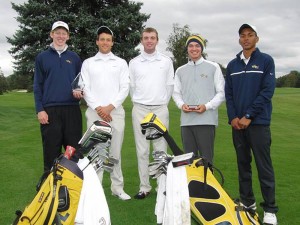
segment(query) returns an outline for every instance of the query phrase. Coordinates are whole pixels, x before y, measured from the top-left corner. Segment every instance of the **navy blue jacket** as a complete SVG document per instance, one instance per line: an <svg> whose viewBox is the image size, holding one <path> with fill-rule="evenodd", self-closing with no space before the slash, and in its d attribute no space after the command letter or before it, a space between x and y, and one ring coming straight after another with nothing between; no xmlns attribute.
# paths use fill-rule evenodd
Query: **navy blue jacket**
<svg viewBox="0 0 300 225"><path fill-rule="evenodd" d="M35 107L37 113L44 110L44 107L54 106L75 105L79 105L79 100L73 97L71 84L72 82L80 71L82 62L79 56L74 52L67 50L60 55L53 48L49 47L50 48L40 53L36 58L35 64L34 83L34 87Z"/></svg>
<svg viewBox="0 0 300 225"><path fill-rule="evenodd" d="M240 57L242 52L238 53L236 58L231 61L230 62L227 67L225 82L225 92L227 111L229 121L229 125L235 117L241 118L249 113L252 118L251 124L256 125L270 125L272 110L272 104L271 99L274 93L276 83L275 74L275 67L273 58L267 54L260 52L258 47L252 54L247 65L244 62Z"/></svg>

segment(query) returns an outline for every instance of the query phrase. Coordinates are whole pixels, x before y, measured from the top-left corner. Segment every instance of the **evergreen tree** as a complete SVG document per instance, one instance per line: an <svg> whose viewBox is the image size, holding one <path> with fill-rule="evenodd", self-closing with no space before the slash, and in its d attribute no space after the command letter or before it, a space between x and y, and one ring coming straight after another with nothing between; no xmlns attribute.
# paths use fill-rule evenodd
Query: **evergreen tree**
<svg viewBox="0 0 300 225"><path fill-rule="evenodd" d="M97 53L97 47L95 43L96 37L96 31L99 26L104 25L109 26L115 34L113 52L128 61L139 53L135 48L140 43L140 31L144 28L144 24L150 16L139 12L143 3L138 3L126 0L87 0L83 1L79 0L27 0L29 1L18 5L12 2L12 7L18 14L17 21L20 23L19 28L12 37L7 37L8 42L13 46L9 51L15 59L14 68L14 75L19 76L27 76L29 83L25 86L30 86L32 82L32 77L34 73L34 62L37 54L48 47L51 42L50 36L49 36L52 24L56 21L61 20L69 24L70 30L70 39L68 42L69 48L78 53L82 60L92 56Z"/></svg>
<svg viewBox="0 0 300 225"><path fill-rule="evenodd" d="M0 66L0 94L1 96L4 92L8 91L8 85L6 79L6 77L5 77L1 68Z"/></svg>

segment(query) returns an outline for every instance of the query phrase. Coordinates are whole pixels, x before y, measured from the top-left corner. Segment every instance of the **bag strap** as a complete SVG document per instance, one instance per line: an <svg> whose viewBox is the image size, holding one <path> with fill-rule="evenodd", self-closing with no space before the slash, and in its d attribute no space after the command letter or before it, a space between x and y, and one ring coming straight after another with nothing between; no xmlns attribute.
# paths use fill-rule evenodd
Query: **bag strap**
<svg viewBox="0 0 300 225"><path fill-rule="evenodd" d="M206 185L207 171L208 167L212 172L212 174L215 169L220 175L221 177L221 186L223 186L225 181L224 177L221 171L222 170L220 170L214 166L204 158L200 158L195 164L196 167L204 166L204 182Z"/></svg>
<svg viewBox="0 0 300 225"><path fill-rule="evenodd" d="M59 180L62 180L62 176L61 175L63 172L64 171L59 170L59 166L58 165L59 159L57 159L53 167L52 176L53 174L53 194L51 199L51 203L45 220L44 223L44 225L52 224L53 221L50 221L50 219L53 213L55 200L59 197L58 196L59 186L57 184ZM61 174L58 174L59 171ZM54 210L57 211L57 209ZM56 212L55 213L56 215Z"/></svg>

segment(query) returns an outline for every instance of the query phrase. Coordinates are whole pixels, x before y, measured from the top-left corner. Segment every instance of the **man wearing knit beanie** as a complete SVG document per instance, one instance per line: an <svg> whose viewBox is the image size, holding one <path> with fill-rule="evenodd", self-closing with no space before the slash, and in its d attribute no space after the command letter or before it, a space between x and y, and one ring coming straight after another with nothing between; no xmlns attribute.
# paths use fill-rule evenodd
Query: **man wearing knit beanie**
<svg viewBox="0 0 300 225"><path fill-rule="evenodd" d="M197 36L196 34L194 35L189 36L186 42L186 47L188 47L188 46L191 42L195 42L199 44L201 46L202 52L205 46L206 46L206 42L207 40L203 38L203 37L198 34Z"/></svg>
<svg viewBox="0 0 300 225"><path fill-rule="evenodd" d="M218 124L218 108L225 98L224 95L224 79L219 64L207 60L202 57L203 50L207 41L201 35L190 35L186 42L186 46L190 62L178 68L175 73L175 83L174 87L173 98L179 109L181 109L181 132L183 147L186 153L193 152L196 156L200 156L207 159L212 164L214 149L215 129Z"/></svg>

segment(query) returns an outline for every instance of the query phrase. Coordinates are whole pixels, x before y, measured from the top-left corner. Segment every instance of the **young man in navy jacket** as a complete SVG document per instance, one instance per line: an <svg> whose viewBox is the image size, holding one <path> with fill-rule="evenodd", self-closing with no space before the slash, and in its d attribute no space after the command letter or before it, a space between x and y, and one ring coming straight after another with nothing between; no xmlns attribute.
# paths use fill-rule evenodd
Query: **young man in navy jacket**
<svg viewBox="0 0 300 225"><path fill-rule="evenodd" d="M69 27L64 21L58 21L53 24L50 35L53 41L48 49L42 52L36 57L34 79L34 95L36 112L40 125L43 147L44 167L44 171L50 170L54 161L62 152L62 148L70 145L76 148L82 134L82 119L79 104L80 95L73 96L71 84L74 79L81 69L81 58L74 52L68 50L67 40L69 40Z"/></svg>
<svg viewBox="0 0 300 225"><path fill-rule="evenodd" d="M251 149L255 160L262 194L264 202L260 204L264 210L264 217L263 222L266 224L277 225L276 212L279 210L275 203L275 177L270 154L271 138L270 126L272 110L272 104L271 100L274 93L276 81L275 78L275 67L273 58L267 54L260 52L256 45L259 39L256 27L248 24L243 24L239 30L239 42L243 50L228 64L225 81L225 92L227 111L229 123L232 127L232 131L233 143L236 151L239 175L239 186L240 198L244 206L249 208L256 209L256 204L252 186L252 175L251 164L252 158Z"/></svg>

